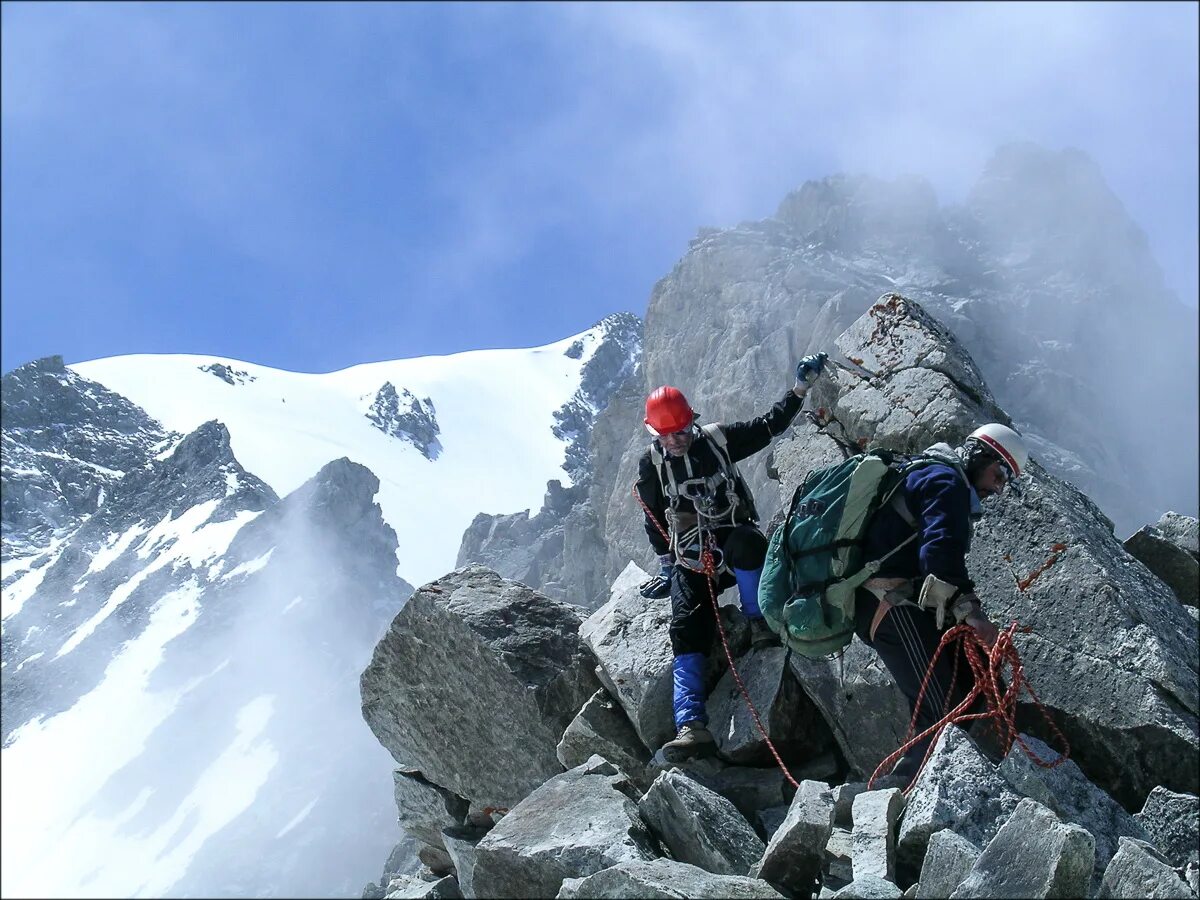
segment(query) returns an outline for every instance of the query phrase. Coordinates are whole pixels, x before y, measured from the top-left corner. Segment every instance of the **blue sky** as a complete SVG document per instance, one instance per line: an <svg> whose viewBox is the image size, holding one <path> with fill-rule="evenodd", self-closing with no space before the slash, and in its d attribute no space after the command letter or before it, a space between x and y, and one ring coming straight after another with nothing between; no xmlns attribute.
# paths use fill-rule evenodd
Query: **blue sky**
<svg viewBox="0 0 1200 900"><path fill-rule="evenodd" d="M71 362L134 352L213 353L292 370L323 372L367 361L554 342L619 309L643 314L654 282L669 272L699 227L769 217L789 189L839 171L927 176L944 204L961 200L998 144L1017 139L1086 150L1147 236L1170 284L1191 307L1197 303L1197 3L765 4L6 3L2 5L2 263L2 369L57 352Z"/></svg>

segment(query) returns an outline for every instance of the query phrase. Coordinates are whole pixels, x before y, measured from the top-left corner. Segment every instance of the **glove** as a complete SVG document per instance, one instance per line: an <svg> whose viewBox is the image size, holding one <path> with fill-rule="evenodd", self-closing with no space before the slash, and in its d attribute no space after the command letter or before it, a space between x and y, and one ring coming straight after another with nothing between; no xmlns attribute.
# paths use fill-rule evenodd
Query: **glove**
<svg viewBox="0 0 1200 900"><path fill-rule="evenodd" d="M815 382L822 372L825 363L828 358L827 353L821 352L816 354L805 356L799 362L796 368L796 378L799 385L806 386Z"/></svg>
<svg viewBox="0 0 1200 900"><path fill-rule="evenodd" d="M667 597L670 592L670 582L673 563L669 553L659 557L660 567L660 574L647 580L640 585L640 592L642 596L651 599L661 599Z"/></svg>

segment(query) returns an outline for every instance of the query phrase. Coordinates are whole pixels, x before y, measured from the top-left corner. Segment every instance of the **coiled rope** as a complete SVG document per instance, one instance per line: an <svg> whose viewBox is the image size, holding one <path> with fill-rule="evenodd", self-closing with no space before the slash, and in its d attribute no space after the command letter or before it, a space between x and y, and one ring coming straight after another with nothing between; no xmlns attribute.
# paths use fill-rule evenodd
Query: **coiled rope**
<svg viewBox="0 0 1200 900"><path fill-rule="evenodd" d="M1014 641L1016 632L1029 633L1031 629L1014 621L1000 633L991 648L968 624L955 625L944 633L925 673L904 744L880 763L868 781L868 790L873 789L875 781L883 774L889 774L908 750L932 735L921 764L906 790L907 794L925 766L942 732L948 725L990 719L1000 739L1003 752L1006 756L1015 741L1038 766L1053 769L1067 760L1070 750L1069 744L1027 680ZM974 686L964 699L943 715L942 719L914 736L919 711L939 656L954 645L959 645L974 674ZM1018 732L1015 720L1018 701L1022 690L1027 691L1064 749L1056 759L1047 761L1037 757ZM955 652L955 665L947 698L953 695L960 654ZM968 713L981 696L986 702L985 712ZM1006 665L1011 672L1006 688L1001 675Z"/></svg>

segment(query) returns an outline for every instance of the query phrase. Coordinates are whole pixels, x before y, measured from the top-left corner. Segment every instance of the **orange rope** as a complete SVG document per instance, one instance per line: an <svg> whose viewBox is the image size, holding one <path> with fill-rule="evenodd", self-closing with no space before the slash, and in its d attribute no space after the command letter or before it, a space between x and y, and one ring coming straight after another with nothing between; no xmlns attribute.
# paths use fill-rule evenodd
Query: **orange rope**
<svg viewBox="0 0 1200 900"><path fill-rule="evenodd" d="M882 772L890 773L908 750L929 736L933 736L918 769L905 793L915 784L945 727L980 719L991 719L1001 741L1004 753L1008 753L1015 740L1035 763L1044 768L1055 768L1069 757L1069 744L1026 679L1013 639L1016 632L1027 633L1032 630L1013 621L1008 628L1000 632L994 645L989 648L971 626L962 623L945 631L925 673L904 744L880 763L868 781L869 790ZM914 737L918 715L939 655L957 642L961 642L961 648L975 676L973 688L965 698L933 725ZM1020 737L1015 721L1017 704L1022 688L1028 692L1065 750L1057 759L1050 761L1041 760ZM980 696L986 700L986 712L967 713ZM1002 688L1001 669L1007 665L1012 672L1007 688ZM947 699L952 695L958 662L956 653L955 669Z"/></svg>
<svg viewBox="0 0 1200 900"><path fill-rule="evenodd" d="M721 617L716 597L715 584L717 577L715 562L711 547L705 545L701 551L702 573L705 577L709 590L711 603L724 650L732 673L756 724L768 748L778 764L786 780L798 790L800 786L788 769L767 733L755 706L734 663ZM635 484L632 494L669 545L670 538L637 491Z"/></svg>

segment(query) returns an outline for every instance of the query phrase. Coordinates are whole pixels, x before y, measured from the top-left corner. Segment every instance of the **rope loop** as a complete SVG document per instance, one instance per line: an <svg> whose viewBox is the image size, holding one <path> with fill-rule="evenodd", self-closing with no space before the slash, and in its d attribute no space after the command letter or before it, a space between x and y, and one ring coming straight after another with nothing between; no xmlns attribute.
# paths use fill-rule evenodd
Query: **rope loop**
<svg viewBox="0 0 1200 900"><path fill-rule="evenodd" d="M944 633L925 673L904 744L880 763L868 781L868 789L873 789L875 781L883 774L889 774L909 749L932 736L918 771L905 791L906 796L924 768L942 732L949 724L957 725L976 720L990 720L1001 742L1003 752L1006 756L1015 741L1039 767L1054 768L1066 761L1070 752L1069 744L1026 678L1014 641L1016 632L1029 633L1033 630L1014 621L1000 633L991 648L969 624L956 625ZM914 735L919 712L940 655L956 644L955 663L947 698L952 697L960 655L965 657L974 675L974 686L964 699L948 711L943 709L943 718L919 734ZM1020 736L1016 724L1017 705L1022 690L1027 691L1064 750L1055 760L1044 760L1036 755ZM981 696L986 702L985 712L968 713ZM1007 688L1003 675L1008 668Z"/></svg>

